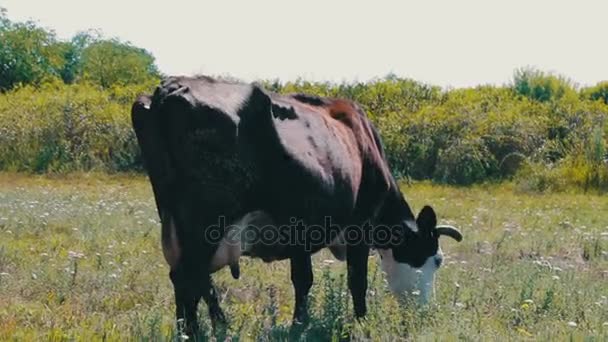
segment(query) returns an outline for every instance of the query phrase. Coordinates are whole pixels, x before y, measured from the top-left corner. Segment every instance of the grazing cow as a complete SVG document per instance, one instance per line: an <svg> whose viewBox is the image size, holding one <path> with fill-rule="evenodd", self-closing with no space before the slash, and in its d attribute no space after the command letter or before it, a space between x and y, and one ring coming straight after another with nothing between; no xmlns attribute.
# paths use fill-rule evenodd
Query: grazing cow
<svg viewBox="0 0 608 342"><path fill-rule="evenodd" d="M281 95L267 92L258 85L224 81L201 77L172 77L165 79L151 96L140 96L132 107L132 122L150 179L162 225L162 244L164 256L170 267L170 277L174 286L177 318L185 320L187 333L195 333L198 328L196 312L201 296L207 304L212 323L225 321L210 274L225 266L230 266L234 278L239 276L238 259L241 254L261 258L266 261L289 259L295 295L294 321L305 321L307 317L307 298L313 279L311 254L327 246L339 257L345 255L348 269L348 285L352 296L356 318L366 315L367 264L369 248L378 248L392 290L398 292L412 289L416 270L422 270L423 287L428 285L441 260L438 238L443 234L460 241L462 235L453 227L438 227L434 210L426 205L415 218L389 170L378 133L358 105L348 100L322 98L305 95ZM341 254L338 241L342 241L347 252Z"/></svg>

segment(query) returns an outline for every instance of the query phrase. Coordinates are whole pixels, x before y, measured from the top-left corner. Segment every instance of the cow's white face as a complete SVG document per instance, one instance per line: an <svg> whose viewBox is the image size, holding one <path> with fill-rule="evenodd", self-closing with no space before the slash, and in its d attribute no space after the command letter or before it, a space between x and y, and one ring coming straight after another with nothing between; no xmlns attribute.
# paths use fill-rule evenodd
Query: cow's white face
<svg viewBox="0 0 608 342"><path fill-rule="evenodd" d="M426 205L420 212L416 220L405 220L400 227L401 236L398 241L389 246L377 248L381 258L381 266L387 276L389 286L396 295L417 296L420 304L427 303L434 293L434 280L436 272L442 264L443 254L439 244L439 238L443 235L448 236L458 241L462 241L462 234L455 228L451 226L437 226L437 220L434 210Z"/></svg>
<svg viewBox="0 0 608 342"><path fill-rule="evenodd" d="M397 262L394 258L392 249L378 249L381 267L386 275L390 290L396 295L414 299L420 304L426 304L434 295L434 286L435 274L441 265L443 258L443 254L440 247L436 254L427 258L421 267L417 268L413 267L406 263Z"/></svg>

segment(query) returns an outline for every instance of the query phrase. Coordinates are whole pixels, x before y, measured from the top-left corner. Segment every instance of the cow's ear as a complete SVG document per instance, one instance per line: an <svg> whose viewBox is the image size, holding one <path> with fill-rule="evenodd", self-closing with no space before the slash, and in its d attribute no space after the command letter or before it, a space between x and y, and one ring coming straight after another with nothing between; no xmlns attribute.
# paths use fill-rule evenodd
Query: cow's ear
<svg viewBox="0 0 608 342"><path fill-rule="evenodd" d="M428 206L424 206L418 215L416 222L418 227L422 233L429 234L435 229L437 222L436 214L432 207Z"/></svg>

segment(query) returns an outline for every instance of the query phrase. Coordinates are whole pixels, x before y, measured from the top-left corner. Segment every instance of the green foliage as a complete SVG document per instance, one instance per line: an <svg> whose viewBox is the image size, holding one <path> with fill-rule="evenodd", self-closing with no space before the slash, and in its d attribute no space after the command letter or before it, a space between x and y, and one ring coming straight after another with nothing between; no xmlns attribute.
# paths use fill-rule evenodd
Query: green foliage
<svg viewBox="0 0 608 342"><path fill-rule="evenodd" d="M120 41L115 39L94 42L82 50L82 71L83 79L100 85L106 89L113 85L119 85L140 84L158 78L159 73L154 63L154 57L145 50Z"/></svg>
<svg viewBox="0 0 608 342"><path fill-rule="evenodd" d="M440 151L438 156L437 165L433 178L439 181L447 183L467 185L488 179L495 171L497 167L497 163L493 156L481 140L468 141L466 140L455 140L448 147Z"/></svg>
<svg viewBox="0 0 608 342"><path fill-rule="evenodd" d="M570 81L562 77L546 73L542 71L531 68L522 68L515 71L513 88L518 94L540 102L546 102L554 100L558 100L564 97L575 95L575 91Z"/></svg>
<svg viewBox="0 0 608 342"><path fill-rule="evenodd" d="M81 77L83 68L82 63L82 57L84 49L89 46L92 42L101 41L101 34L93 31L87 31L85 32L81 32L77 34L68 42L62 42L63 48L62 52L65 62L60 72L62 80L67 84L71 84L78 80Z"/></svg>
<svg viewBox="0 0 608 342"><path fill-rule="evenodd" d="M141 163L139 153L128 113L133 100L138 94L152 90L151 84L127 87L116 86L107 90L102 90L91 84L67 85L57 81L53 83L46 83L38 88L27 86L16 89L0 96L0 169L7 170L38 172L63 172L73 170L88 170L95 169L111 171L139 170Z"/></svg>
<svg viewBox="0 0 608 342"><path fill-rule="evenodd" d="M587 88L582 90L582 94L584 97L593 101L598 101L598 100L602 101L606 104L608 104L608 81L603 81L592 87Z"/></svg>
<svg viewBox="0 0 608 342"><path fill-rule="evenodd" d="M4 19L0 23L0 91L9 89L18 84L38 84L45 80L51 79L59 76L59 72L64 62L62 52L63 46L57 43L54 33L39 27L34 22L14 23Z"/></svg>
<svg viewBox="0 0 608 342"><path fill-rule="evenodd" d="M60 79L67 84L82 81L93 83L107 88L117 85L142 84L158 78L159 72L154 62L154 57L147 51L116 39L104 39L101 34L91 31L78 33L69 41L59 41L53 32L39 26L34 22L11 22L2 10L0 18L0 91L7 91L19 85L39 85L47 80Z"/></svg>
<svg viewBox="0 0 608 342"><path fill-rule="evenodd" d="M511 87L483 87L445 91L410 80L391 77L368 83L345 84L313 83L302 81L285 83L265 82L266 87L282 93L303 92L325 96L350 98L361 104L380 131L391 167L397 176L461 185L515 178L521 180L520 188L533 191L558 190L574 187L607 191L607 134L608 104L583 97L566 97L548 102L542 102L519 96ZM116 84L104 90L91 82L66 85L57 80L39 85L19 87L0 96L0 169L38 172L100 169L111 171L141 170L139 153L129 118L130 107L137 94L152 91L157 81L150 77L137 85L120 86Z"/></svg>

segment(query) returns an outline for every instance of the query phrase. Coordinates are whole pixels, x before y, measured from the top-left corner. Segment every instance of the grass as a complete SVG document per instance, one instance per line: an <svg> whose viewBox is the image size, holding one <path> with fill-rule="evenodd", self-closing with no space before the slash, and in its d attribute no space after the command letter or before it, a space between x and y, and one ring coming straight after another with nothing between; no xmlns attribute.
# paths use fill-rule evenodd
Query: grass
<svg viewBox="0 0 608 342"><path fill-rule="evenodd" d="M200 308L201 319L208 338L239 340L337 340L349 338L360 340L577 340L600 341L608 339L608 197L570 193L540 195L520 193L508 186L445 187L426 184L416 184L403 187L412 206L417 209L428 203L434 206L441 222L458 225L466 236L461 244L445 239L442 245L446 256L445 265L438 273L436 302L426 309L415 309L405 303L399 303L389 294L375 255L370 256L369 316L364 323L355 323L345 279L345 264L335 261L324 251L314 257L315 283L312 291L311 324L290 330L293 295L286 261L268 264L245 258L241 264L242 278L234 281L226 268L214 275L230 324L226 330L213 337L203 303ZM160 248L158 219L149 184L143 176L117 176L79 174L58 177L0 174L0 340L65 341L165 340L180 339L173 325L173 295L168 273Z"/></svg>

